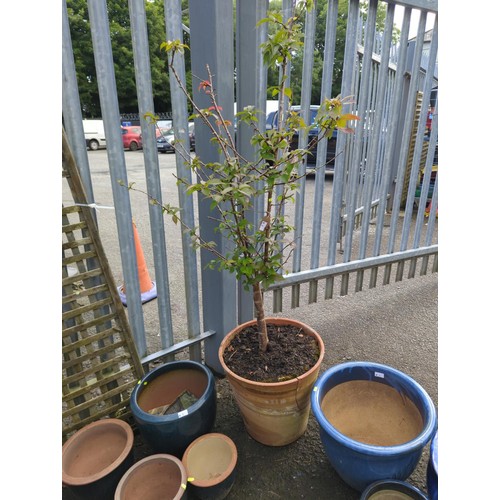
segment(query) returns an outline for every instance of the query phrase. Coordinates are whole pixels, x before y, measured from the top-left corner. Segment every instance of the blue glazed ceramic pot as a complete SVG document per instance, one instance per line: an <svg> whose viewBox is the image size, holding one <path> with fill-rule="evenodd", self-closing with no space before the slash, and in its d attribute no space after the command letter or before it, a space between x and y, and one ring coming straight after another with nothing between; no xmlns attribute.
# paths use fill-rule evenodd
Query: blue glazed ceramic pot
<svg viewBox="0 0 500 500"><path fill-rule="evenodd" d="M427 471L427 487L429 495L430 500L438 500L438 433L437 431L434 437L431 442L430 450L430 454Z"/></svg>
<svg viewBox="0 0 500 500"><path fill-rule="evenodd" d="M332 466L343 480L353 488L361 492L372 483L381 480L393 479L403 481L411 475L419 461L424 447L434 436L437 426L436 410L431 399L424 389L409 376L389 366L370 362L351 362L333 366L320 376L311 394L312 411L318 422L322 444ZM422 422L422 428L418 435L409 441L389 446L379 446L352 439L335 428L325 415L322 408L322 402L328 392L336 386L348 381L371 381L384 384L395 389L403 399L408 398L414 405L420 414Z"/></svg>
<svg viewBox="0 0 500 500"><path fill-rule="evenodd" d="M205 366L197 361L171 361L158 367L145 375L143 379L138 382L131 395L130 404L131 411L141 435L147 444L157 453L170 454L180 458L190 443L198 437L211 431L216 419L216 391L214 374ZM194 397L195 402L186 408L177 405L178 399L186 391ZM152 414L153 409L173 404L177 407L175 413L161 414Z"/></svg>
<svg viewBox="0 0 500 500"><path fill-rule="evenodd" d="M426 495L418 489L406 482L394 480L381 480L383 481L378 481L370 485L361 495L360 500L367 500L379 498L384 498L383 493L387 494L387 498L392 498L388 495L399 493L398 499L419 500L428 500Z"/></svg>

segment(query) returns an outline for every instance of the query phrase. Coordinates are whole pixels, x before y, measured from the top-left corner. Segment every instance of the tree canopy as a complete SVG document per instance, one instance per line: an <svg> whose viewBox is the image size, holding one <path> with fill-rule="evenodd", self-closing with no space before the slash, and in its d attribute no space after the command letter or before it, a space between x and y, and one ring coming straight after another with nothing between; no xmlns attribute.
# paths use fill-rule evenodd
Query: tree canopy
<svg viewBox="0 0 500 500"><path fill-rule="evenodd" d="M328 0L317 0L317 10L314 46L312 77L311 103L320 105L324 54L325 48L325 36L328 6ZM339 0L336 32L335 53L331 94L334 97L340 94L342 79L342 72L344 55L348 13L348 0ZM303 51L299 50L291 70L290 81L295 104L299 104L302 81ZM377 31L383 32L386 15L386 6L382 1L378 6L376 23ZM268 75L269 85L275 85L278 80L277 71L270 68ZM281 8L281 0L271 0L269 9L277 11ZM366 20L368 7L366 2L360 2L360 13ZM395 29L393 38L398 38L399 30ZM303 24L306 19L302 19Z"/></svg>

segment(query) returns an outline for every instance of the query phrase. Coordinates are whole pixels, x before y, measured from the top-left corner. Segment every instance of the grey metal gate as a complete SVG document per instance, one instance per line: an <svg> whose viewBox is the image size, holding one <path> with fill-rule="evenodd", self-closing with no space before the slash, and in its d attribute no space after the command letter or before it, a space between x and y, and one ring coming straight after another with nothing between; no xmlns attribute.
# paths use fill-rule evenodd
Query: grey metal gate
<svg viewBox="0 0 500 500"><path fill-rule="evenodd" d="M336 51L339 4L338 0L317 0L306 16L300 104L304 116L310 111L311 99L317 8L326 7L327 13L322 74L321 98L331 97L334 61L343 57L342 96L355 96L351 111L359 116L354 135L338 135L333 175L325 168L326 144L319 143L313 177L302 176L296 202L286 210L294 222L296 247L287 275L268 290L276 313L281 311L288 292L291 307L299 307L302 301L316 302L322 293L325 299L424 274L437 271L437 216L438 194L437 171L438 114L437 109L437 0L372 0L365 2L350 0L343 55ZM124 280L127 284L128 316L138 351L146 368L151 360L170 356L189 347L192 359L201 359L201 345L204 341L204 362L218 370L217 349L221 339L237 322L253 318L252 298L226 273L205 269L209 256L193 251L187 233L175 233L182 241L184 269L184 296L173 296L169 284L169 260L166 249L166 230L160 206L149 205L151 239L158 290L158 328L162 348L153 350L145 330L133 236L130 194L120 183L127 182L127 170L121 138L120 121L106 4L105 0L88 0L89 17L102 112ZM189 0L189 11L182 13L181 0L164 0L166 39L182 39L183 29L190 32L192 73L202 76L208 63L214 76L222 107L231 121L235 102L237 111L250 104L265 110L267 73L258 47L266 37L265 24L256 29L257 22L266 15L269 0ZM144 115L154 112L145 5L142 0L129 0L129 7L147 192L162 202L155 128ZM63 16L63 122L91 204L95 202L83 128L66 0L62 0ZM179 188L179 202L189 223L198 219L204 235L217 241L203 201L196 202ZM172 118L176 137L187 140L188 118L186 99L171 77ZM196 127L196 152L205 162L215 159L208 131ZM172 303L185 302L186 322L181 339L174 331L171 314ZM236 135L240 152L251 159L249 131L243 128ZM404 10L399 41L394 44L393 30L396 8ZM177 174L184 178L190 173L180 155L176 160ZM377 25L377 8L385 9L385 23ZM410 38L410 24L418 18L417 36ZM291 12L292 0L282 0L284 14ZM177 58L177 71L184 78L184 60ZM429 133L427 110L433 108L432 126ZM310 166L303 164L298 171L305 174ZM434 20L431 30L425 28L429 18ZM299 137L299 147L305 145L306 137ZM189 29L183 22L183 16L189 16Z"/></svg>

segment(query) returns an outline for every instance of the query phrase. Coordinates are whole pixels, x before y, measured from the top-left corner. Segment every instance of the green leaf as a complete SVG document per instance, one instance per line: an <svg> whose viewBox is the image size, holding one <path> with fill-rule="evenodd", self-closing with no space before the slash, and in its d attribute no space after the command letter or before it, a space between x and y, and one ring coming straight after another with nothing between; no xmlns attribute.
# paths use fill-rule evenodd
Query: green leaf
<svg viewBox="0 0 500 500"><path fill-rule="evenodd" d="M261 25L272 21L272 19L268 17L262 19L257 22L256 27L262 26Z"/></svg>

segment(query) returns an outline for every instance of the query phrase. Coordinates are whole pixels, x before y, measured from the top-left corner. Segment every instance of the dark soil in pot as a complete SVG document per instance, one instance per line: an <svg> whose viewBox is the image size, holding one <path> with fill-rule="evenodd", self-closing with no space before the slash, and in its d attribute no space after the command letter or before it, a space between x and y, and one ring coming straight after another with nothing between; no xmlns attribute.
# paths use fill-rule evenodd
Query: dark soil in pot
<svg viewBox="0 0 500 500"><path fill-rule="evenodd" d="M224 361L233 372L246 379L261 382L280 382L300 376L314 366L318 359L319 353L319 347L314 338L306 334L302 333L301 329L293 325L277 325L268 323L267 327L268 331L269 343L267 351L263 353L259 351L258 331L257 326L249 326L234 338L224 353Z"/></svg>

